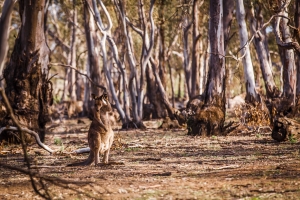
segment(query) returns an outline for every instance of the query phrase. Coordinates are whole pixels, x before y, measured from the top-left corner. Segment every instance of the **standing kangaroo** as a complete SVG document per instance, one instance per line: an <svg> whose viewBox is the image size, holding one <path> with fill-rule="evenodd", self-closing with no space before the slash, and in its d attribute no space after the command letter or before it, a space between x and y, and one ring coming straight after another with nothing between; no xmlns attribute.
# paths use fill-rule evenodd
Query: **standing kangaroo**
<svg viewBox="0 0 300 200"><path fill-rule="evenodd" d="M76 166L91 165L95 160L95 166L100 162L99 153L104 154L103 163L107 164L110 150L112 144L114 139L114 133L111 127L109 116L109 113L112 109L110 104L108 100L108 95L105 93L97 98L93 93L92 96L93 100L94 98L95 104L93 112L94 117L90 126L88 133L88 143L90 148L90 152L88 158L84 162L76 163L67 166Z"/></svg>

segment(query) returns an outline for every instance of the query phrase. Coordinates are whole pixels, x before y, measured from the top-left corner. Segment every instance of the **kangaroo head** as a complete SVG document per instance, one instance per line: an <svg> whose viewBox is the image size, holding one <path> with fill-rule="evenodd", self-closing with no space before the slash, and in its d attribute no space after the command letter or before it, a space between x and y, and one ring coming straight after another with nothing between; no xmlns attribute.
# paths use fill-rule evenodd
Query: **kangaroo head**
<svg viewBox="0 0 300 200"><path fill-rule="evenodd" d="M105 112L107 111L111 111L111 105L108 99L108 97L107 93L106 93L102 94L103 95L97 97L95 94L92 94L92 98L94 99L95 103L95 109L96 111L100 111L100 110Z"/></svg>

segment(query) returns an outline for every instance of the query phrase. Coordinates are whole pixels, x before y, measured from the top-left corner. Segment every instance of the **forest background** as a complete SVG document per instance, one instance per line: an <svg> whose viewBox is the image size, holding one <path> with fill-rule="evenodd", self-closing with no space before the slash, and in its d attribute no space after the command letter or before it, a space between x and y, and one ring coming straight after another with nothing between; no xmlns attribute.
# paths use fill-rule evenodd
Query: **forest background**
<svg viewBox="0 0 300 200"><path fill-rule="evenodd" d="M90 117L93 108L92 93L98 95L107 92L115 110L111 117L118 122L118 130L129 130L128 135L120 136L127 142L113 156L124 161L125 165L115 172L115 166L108 166L100 169L107 170L107 179L119 185L125 181L114 179L121 174L135 182L132 189L132 183L124 184L131 196L137 191L144 195L132 169L139 171L139 176L156 183L161 176L172 178L185 178L189 174L190 180L176 183L183 187L190 182L197 190L202 171L207 177L208 171L229 170L234 174L228 179L228 171L209 177L210 186L214 187L214 183L220 176L230 181L240 176L240 168L249 169L249 179L245 180L246 188L250 190L250 196L265 191L270 194L268 187L258 186L263 190L247 188L256 178L254 170L267 171L263 176L276 181L277 173L283 178L278 187L296 198L299 191L298 182L290 178L299 175L298 166L299 149L295 146L300 136L298 123L300 83L300 36L300 0L209 0L175 0L127 1L109 0L62 1L48 0L0 0L0 65L1 83L0 128L1 149L13 148L4 145L17 141L22 143L26 168L18 168L13 156L21 157L21 153L14 154L14 150L7 154L6 162L0 162L3 177L11 176L9 169L29 176L34 192L47 199L52 199L46 182L69 190L68 185L77 183L43 175L35 168L52 168L57 165L53 160L60 159L60 169L73 179L74 170L62 167L74 157L66 156L60 138L46 146L52 136L48 131L52 128L63 127L62 120L86 116ZM40 146L54 155L46 156L39 152L32 155L27 147L27 135L33 135ZM172 128L180 134L165 132L162 137L160 129L149 134L149 119L161 121L160 127L166 130ZM249 194L236 194L236 185L244 187L244 183L231 181L232 188L227 197L244 197ZM268 155L270 166L276 166L275 170L261 165L257 160L265 159L264 155ZM99 194L124 194L124 190L106 192L112 189L108 185L104 192L99 188ZM247 157L258 146L266 150L258 153L253 161ZM33 169L29 158L38 154L43 162L36 164ZM277 141L288 141L292 144L285 143L278 150L277 143L267 142L270 135ZM87 171L80 169L83 177L89 179L91 173L99 172L93 168ZM218 139L219 135L246 134L248 138L223 137ZM212 136L196 140L185 136L185 130L191 135ZM83 127L76 129L76 143L87 140L78 133ZM170 185L161 183L152 187L169 190ZM157 162L161 160L164 172L157 173ZM214 155L227 156L225 164L221 159L213 160ZM68 134L61 137L75 148ZM190 172L180 171L187 160ZM282 156L288 155L288 162L281 166ZM171 168L165 164L170 161L177 163ZM211 149L210 139L218 138ZM197 162L199 154L203 160L207 154L207 160ZM53 150L53 145L59 145L62 150ZM249 152L247 142L255 146ZM261 135L262 128L271 134ZM19 180L22 190L28 187ZM98 174L101 183L107 180ZM156 141L155 148L147 142ZM211 160L222 167L214 167ZM224 197L220 187L219 198ZM170 136L175 141L170 141L165 138ZM157 158L163 151L165 157ZM78 125L71 124L66 130ZM122 145L116 137L115 143ZM238 155L234 152L240 152L246 155ZM15 179L8 179L12 185ZM175 147L180 153L174 154ZM250 137L255 132L257 138ZM134 137L140 138L132 143ZM199 195L192 193L191 198ZM245 157L249 162L244 164ZM215 193L209 192L208 197ZM95 192L93 187L88 189ZM139 153L145 157L140 158Z"/></svg>

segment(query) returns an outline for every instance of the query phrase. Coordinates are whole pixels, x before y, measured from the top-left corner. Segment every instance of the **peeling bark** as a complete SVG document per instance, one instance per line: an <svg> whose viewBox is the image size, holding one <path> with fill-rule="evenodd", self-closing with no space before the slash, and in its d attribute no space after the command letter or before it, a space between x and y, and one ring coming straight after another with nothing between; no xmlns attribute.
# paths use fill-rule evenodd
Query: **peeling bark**
<svg viewBox="0 0 300 200"><path fill-rule="evenodd" d="M7 85L5 91L15 113L18 117L20 124L25 127L39 133L42 142L44 141L45 133L45 124L49 121L48 106L52 104L52 84L50 80L48 80L49 69L48 65L49 61L49 49L45 41L44 28L44 14L45 0L36 1L38 0L25 1L21 0L19 3L19 11L22 23L20 29L9 64L4 70L4 77ZM2 121L2 125L8 125L13 126L9 117Z"/></svg>

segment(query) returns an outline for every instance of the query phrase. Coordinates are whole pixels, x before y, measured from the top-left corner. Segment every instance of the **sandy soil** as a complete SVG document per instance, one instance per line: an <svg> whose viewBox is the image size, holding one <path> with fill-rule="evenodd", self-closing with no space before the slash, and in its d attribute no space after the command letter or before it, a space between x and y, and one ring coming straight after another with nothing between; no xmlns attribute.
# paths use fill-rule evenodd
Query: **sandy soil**
<svg viewBox="0 0 300 200"><path fill-rule="evenodd" d="M52 178L57 182L44 182L47 189L53 199L254 199L300 199L300 143L295 141L289 141L278 143L272 140L269 133L256 133L249 135L204 138L187 136L187 131L183 129L166 130L150 128L145 131L133 130L115 131L116 136L114 147L111 153L110 160L115 163L107 165L79 167L65 167L71 163L81 161L87 158L88 154L75 155L71 153L75 149L87 146L86 136L90 120L84 119L85 124L77 124L77 120L69 120L56 127L50 128L45 143L54 149L61 152L51 155L34 144L28 147L28 152L34 171L44 176ZM17 171L7 169L0 165L0 199L42 199L33 190L29 177ZM20 145L0 145L0 162L27 170ZM54 178L58 178L70 181L62 186ZM159 122L151 122L146 123L148 127L157 127Z"/></svg>

